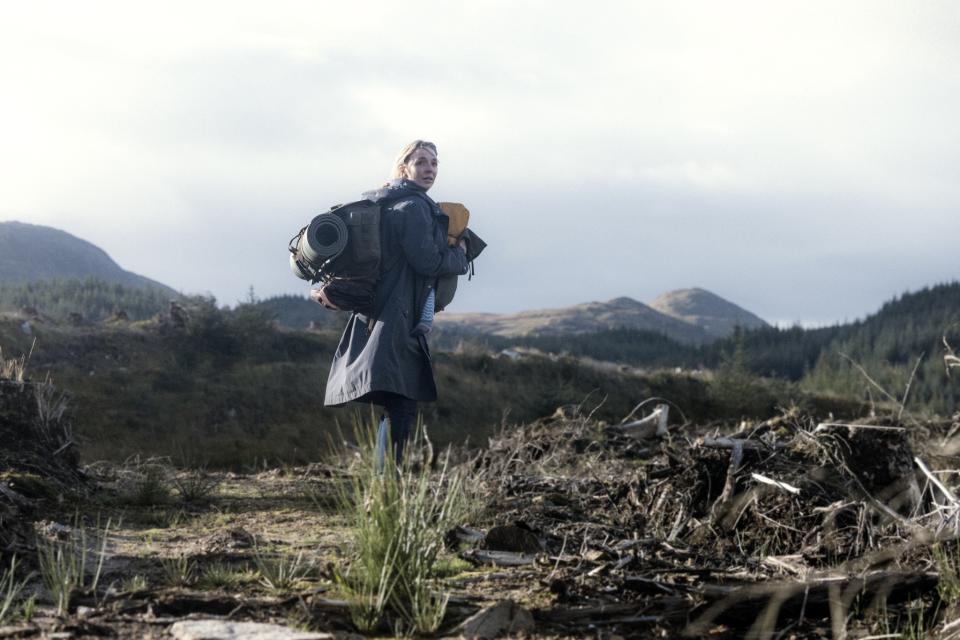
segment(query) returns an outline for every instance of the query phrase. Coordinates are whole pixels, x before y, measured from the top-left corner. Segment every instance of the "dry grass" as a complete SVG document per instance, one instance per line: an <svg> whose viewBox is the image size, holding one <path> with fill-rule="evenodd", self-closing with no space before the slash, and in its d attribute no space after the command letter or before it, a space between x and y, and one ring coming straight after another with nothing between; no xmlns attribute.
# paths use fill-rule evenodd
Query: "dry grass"
<svg viewBox="0 0 960 640"><path fill-rule="evenodd" d="M6 358L3 354L2 346L0 348L0 380L8 380L20 383L24 382L26 378L26 368L33 351L32 345L30 352L17 358Z"/></svg>

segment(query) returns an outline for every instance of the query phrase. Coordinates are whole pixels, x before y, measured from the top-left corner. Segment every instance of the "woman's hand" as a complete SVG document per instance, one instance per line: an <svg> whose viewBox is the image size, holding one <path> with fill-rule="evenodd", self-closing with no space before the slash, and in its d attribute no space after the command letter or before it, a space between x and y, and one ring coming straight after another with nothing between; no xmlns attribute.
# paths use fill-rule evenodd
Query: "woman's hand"
<svg viewBox="0 0 960 640"><path fill-rule="evenodd" d="M467 251L467 246L465 238L461 238L458 242L457 246L461 248L464 252L465 254Z"/></svg>

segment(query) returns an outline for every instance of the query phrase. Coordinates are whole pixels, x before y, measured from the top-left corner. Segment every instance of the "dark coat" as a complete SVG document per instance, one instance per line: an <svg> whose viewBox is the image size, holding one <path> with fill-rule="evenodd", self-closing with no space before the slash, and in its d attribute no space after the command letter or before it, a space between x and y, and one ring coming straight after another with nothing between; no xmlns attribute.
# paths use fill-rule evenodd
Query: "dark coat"
<svg viewBox="0 0 960 640"><path fill-rule="evenodd" d="M428 345L425 336L412 336L411 332L418 321L429 290L440 276L466 274L468 265L464 251L458 247L449 247L447 243L448 218L422 188L407 180L399 180L378 191L365 193L364 197L374 201L386 201L381 217L381 274L376 293L376 310L372 317L354 312L347 324L332 362L325 393L325 405L335 406L354 401L382 404L384 392L391 392L419 401L434 401L437 395Z"/></svg>

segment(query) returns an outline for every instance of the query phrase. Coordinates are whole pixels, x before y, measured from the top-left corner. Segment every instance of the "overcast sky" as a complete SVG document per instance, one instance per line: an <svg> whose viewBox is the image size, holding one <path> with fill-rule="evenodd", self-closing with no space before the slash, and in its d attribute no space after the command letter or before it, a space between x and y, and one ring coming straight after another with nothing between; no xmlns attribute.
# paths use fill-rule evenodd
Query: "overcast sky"
<svg viewBox="0 0 960 640"><path fill-rule="evenodd" d="M490 243L471 282L461 283L456 311L510 311L558 306L625 295L648 302L667 289L703 286L773 322L824 323L862 317L894 295L957 278L960 237L960 3L887 1L489 2L110 2L2 2L0 9L0 218L54 226L101 246L123 267L190 293L211 292L223 304L235 304L253 286L258 297L307 289L288 272L286 241L314 215L383 182L395 153L412 138L435 140L442 165L432 197L467 203L473 228Z"/></svg>

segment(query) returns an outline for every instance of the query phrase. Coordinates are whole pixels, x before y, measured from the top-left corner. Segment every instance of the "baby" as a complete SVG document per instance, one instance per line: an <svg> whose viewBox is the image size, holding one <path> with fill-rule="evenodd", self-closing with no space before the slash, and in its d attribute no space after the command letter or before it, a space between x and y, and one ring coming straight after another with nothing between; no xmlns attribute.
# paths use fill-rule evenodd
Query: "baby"
<svg viewBox="0 0 960 640"><path fill-rule="evenodd" d="M435 305L436 293L435 289L431 287L424 305L419 322L412 331L412 335L427 335L432 329L433 322L435 311Z"/></svg>
<svg viewBox="0 0 960 640"><path fill-rule="evenodd" d="M469 221L469 211L462 203L442 202L439 205L443 213L449 217L448 234L448 246L455 246L458 242ZM431 286L422 310L419 322L412 331L412 335L427 335L432 329L435 312L436 294L435 286Z"/></svg>

